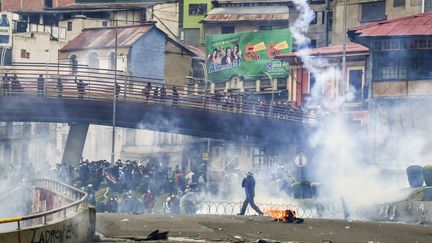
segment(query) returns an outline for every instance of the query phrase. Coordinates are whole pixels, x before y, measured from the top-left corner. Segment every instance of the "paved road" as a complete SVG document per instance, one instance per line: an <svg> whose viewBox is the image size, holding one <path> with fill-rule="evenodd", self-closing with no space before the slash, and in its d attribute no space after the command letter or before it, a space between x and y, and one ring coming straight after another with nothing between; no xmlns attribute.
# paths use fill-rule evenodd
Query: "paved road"
<svg viewBox="0 0 432 243"><path fill-rule="evenodd" d="M349 222L340 220L306 219L304 223L299 225L274 222L270 217L246 216L186 215L139 215L117 214L101 214L97 213L97 231L110 238L118 238L114 240L105 239L105 242L123 242L119 238L130 236L144 237L154 230L169 231L170 242L256 242L260 239L270 242L305 242L322 243L326 242L373 243L432 243L432 226L414 225L374 222L363 222L359 221Z"/></svg>

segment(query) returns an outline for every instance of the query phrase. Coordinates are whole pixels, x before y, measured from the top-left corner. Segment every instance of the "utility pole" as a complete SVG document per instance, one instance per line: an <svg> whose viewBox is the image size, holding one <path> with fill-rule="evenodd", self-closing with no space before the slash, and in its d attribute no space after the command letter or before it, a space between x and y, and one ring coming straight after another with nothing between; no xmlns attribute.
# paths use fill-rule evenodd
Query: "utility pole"
<svg viewBox="0 0 432 243"><path fill-rule="evenodd" d="M342 71L343 75L342 80L343 84L342 85L340 84L338 85L339 91L338 93L341 95L343 94L341 88L345 86L344 85L347 79L346 78L347 74L346 69L346 53L347 35L347 0L344 0L343 22L343 32L344 38L342 56Z"/></svg>
<svg viewBox="0 0 432 243"><path fill-rule="evenodd" d="M119 21L115 20L115 52L114 57L115 55L114 62L114 75L113 96L113 108L112 129L112 138L111 159L111 163L114 164L115 160L115 140L116 120L116 107L117 99L116 95L117 81L117 66L118 46L118 32L117 28L118 26L118 22Z"/></svg>

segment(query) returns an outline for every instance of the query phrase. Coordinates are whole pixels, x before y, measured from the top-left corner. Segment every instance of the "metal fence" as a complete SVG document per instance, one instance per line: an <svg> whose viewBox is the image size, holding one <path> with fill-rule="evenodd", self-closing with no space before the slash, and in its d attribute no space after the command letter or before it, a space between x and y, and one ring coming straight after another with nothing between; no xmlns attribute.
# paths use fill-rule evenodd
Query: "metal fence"
<svg viewBox="0 0 432 243"><path fill-rule="evenodd" d="M296 211L298 217L307 218L335 218L343 216L343 209L337 201L309 200L298 200L300 201L289 203L283 204L261 203L257 203L257 205L260 209L264 211L271 210L283 210L292 209ZM197 214L204 214L227 215L235 215L239 213L242 206L242 202L216 201L202 201L197 203ZM250 207L248 207L245 215L250 215L257 214Z"/></svg>
<svg viewBox="0 0 432 243"><path fill-rule="evenodd" d="M240 94L227 94L219 95L210 93L209 89L205 90L201 88L188 86L165 84L163 80L157 80L146 77L140 77L129 75L123 72L117 72L117 79L113 70L88 68L84 66L75 66L73 70L70 65L60 64L36 64L16 63L12 66L4 67L1 70L1 96L14 97L24 97L51 99L67 99L94 100L113 102L114 98L119 102L136 102L150 104L184 107L194 109L226 112L260 116L302 123L314 122L316 119L315 115L296 108L281 104L268 104ZM40 76L41 82L37 81Z"/></svg>

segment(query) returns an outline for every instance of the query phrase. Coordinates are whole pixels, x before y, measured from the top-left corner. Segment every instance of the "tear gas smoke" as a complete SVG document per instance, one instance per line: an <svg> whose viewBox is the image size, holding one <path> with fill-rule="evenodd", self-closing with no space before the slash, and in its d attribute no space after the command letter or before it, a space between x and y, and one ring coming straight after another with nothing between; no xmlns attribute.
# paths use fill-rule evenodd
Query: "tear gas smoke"
<svg viewBox="0 0 432 243"><path fill-rule="evenodd" d="M367 152L368 142L367 132L348 122L344 109L346 102L352 101L354 89L343 95L333 94L332 98L325 97L321 94L324 86L337 81L336 83L345 82L340 67L330 63L318 56L310 56L310 51L306 49L298 52L305 66L316 77L316 84L312 89L309 104L319 104L324 112L320 127L310 138L310 144L315 153L314 175L323 185L322 195L338 198L339 196L343 196L351 210L362 206L402 199L408 195L400 192L400 188L407 186L404 170L413 160L406 160L399 165L399 173L394 177L384 176L386 166L395 164L383 163L376 164L371 162L371 158ZM296 43L301 46L310 41L305 35L310 22L313 18L313 12L308 5L306 0L294 0L295 5L301 14L291 28L292 34ZM392 149L393 153L403 153L413 146L418 148L411 151L410 156L413 151L418 151L419 143L423 143L419 137L411 136L408 141L413 141L412 146L407 147L407 142L399 144ZM391 128L383 124L379 124L382 128L373 135L381 139L387 139L393 137Z"/></svg>

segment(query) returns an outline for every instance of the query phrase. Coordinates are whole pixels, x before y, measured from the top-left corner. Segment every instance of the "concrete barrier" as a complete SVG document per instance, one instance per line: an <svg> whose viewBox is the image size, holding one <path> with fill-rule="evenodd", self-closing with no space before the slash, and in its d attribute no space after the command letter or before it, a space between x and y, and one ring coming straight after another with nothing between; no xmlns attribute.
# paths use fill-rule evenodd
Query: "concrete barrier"
<svg viewBox="0 0 432 243"><path fill-rule="evenodd" d="M95 234L96 212L95 207L88 207L80 206L77 212L69 214L67 218L56 219L46 224L42 224L11 232L8 232L0 234L0 242L3 243L74 243L89 242L93 240Z"/></svg>
<svg viewBox="0 0 432 243"><path fill-rule="evenodd" d="M378 221L390 221L394 222L417 223L432 224L432 202L428 201L400 201L402 202L391 203L375 206L363 211L363 214L366 218Z"/></svg>

